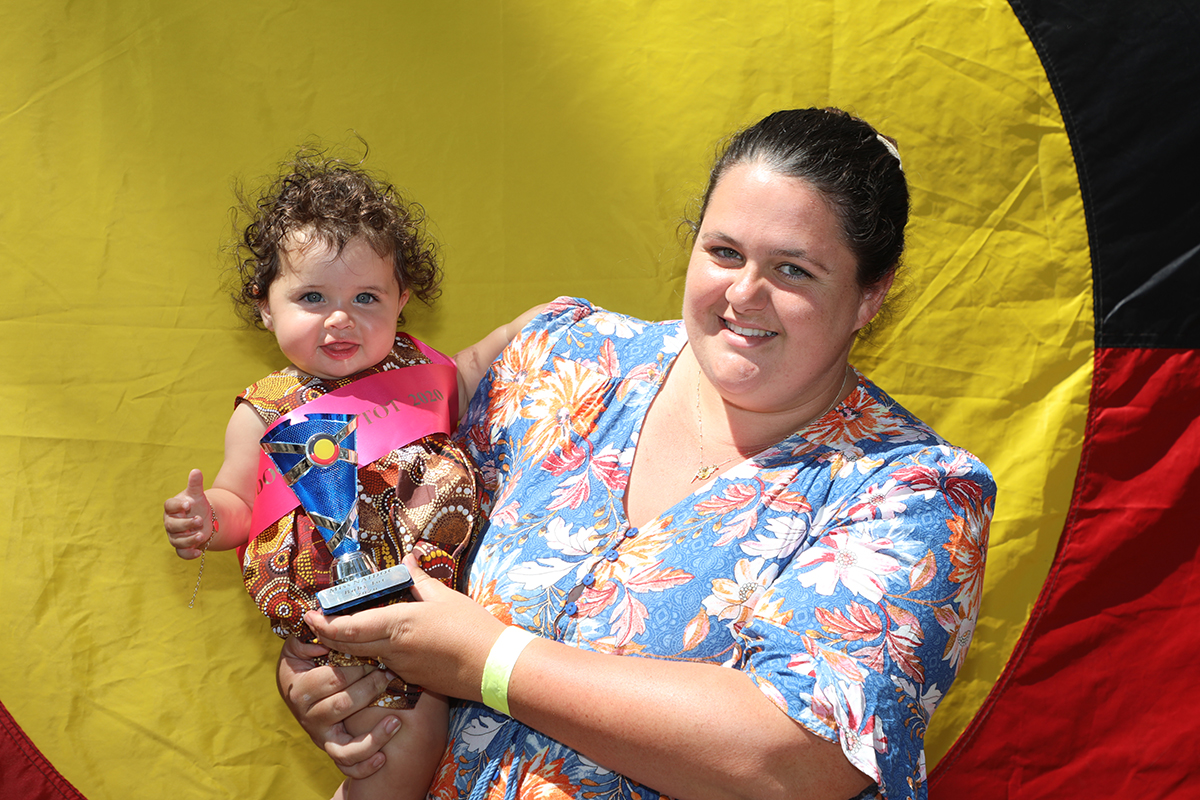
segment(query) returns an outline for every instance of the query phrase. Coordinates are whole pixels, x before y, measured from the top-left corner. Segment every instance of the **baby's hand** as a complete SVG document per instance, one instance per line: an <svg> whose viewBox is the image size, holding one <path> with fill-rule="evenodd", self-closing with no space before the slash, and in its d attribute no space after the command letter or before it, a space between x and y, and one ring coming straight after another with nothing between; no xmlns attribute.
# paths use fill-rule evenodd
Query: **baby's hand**
<svg viewBox="0 0 1200 800"><path fill-rule="evenodd" d="M164 525L170 543L180 557L186 559L193 559L202 554L201 546L211 537L211 506L203 491L203 476L201 470L195 469L190 472L186 489L164 502Z"/></svg>

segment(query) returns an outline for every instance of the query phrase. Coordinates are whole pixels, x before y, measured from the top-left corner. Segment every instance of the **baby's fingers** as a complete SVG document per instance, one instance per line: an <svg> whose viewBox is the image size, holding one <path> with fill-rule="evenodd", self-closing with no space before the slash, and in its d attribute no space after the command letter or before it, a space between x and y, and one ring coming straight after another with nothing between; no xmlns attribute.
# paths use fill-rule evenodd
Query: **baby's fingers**
<svg viewBox="0 0 1200 800"><path fill-rule="evenodd" d="M191 514L193 504L191 499L181 493L164 501L164 513L168 515L182 516Z"/></svg>
<svg viewBox="0 0 1200 800"><path fill-rule="evenodd" d="M171 547L175 548L180 557L186 559L193 559L201 555L203 545L206 539L206 535L199 520L195 518L178 519L165 517L164 522L168 535L168 541Z"/></svg>
<svg viewBox="0 0 1200 800"><path fill-rule="evenodd" d="M191 536L203 533L203 519L197 516L169 515L164 513L164 527L174 545L179 537Z"/></svg>
<svg viewBox="0 0 1200 800"><path fill-rule="evenodd" d="M176 552L179 557L185 560L192 560L199 557L203 553L203 549L187 548L176 548Z"/></svg>
<svg viewBox="0 0 1200 800"><path fill-rule="evenodd" d="M367 734L347 741L328 741L325 745L326 752L334 761L340 770L349 777L360 779L365 778L377 771L383 766L386 757L380 750L394 735L401 725L400 719L395 716L388 716Z"/></svg>

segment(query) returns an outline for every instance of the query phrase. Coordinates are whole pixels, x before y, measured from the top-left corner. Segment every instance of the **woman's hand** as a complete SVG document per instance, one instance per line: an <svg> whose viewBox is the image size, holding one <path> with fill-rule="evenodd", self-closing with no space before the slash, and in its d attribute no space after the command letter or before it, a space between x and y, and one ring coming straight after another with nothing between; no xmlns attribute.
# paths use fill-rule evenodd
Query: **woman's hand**
<svg viewBox="0 0 1200 800"><path fill-rule="evenodd" d="M415 602L401 603L344 616L328 618L312 611L304 619L323 644L340 652L377 659L406 681L449 696L473 700L480 700L480 680L488 653L505 626L472 599L447 587L421 570L411 554L404 562L415 580L412 592Z"/></svg>
<svg viewBox="0 0 1200 800"><path fill-rule="evenodd" d="M342 723L346 718L371 704L386 687L392 677L385 671L368 666L340 667L315 665L312 660L329 652L324 646L303 643L293 637L285 640L276 672L278 689L289 709L312 740L328 754L343 773L352 778L365 778L380 769L386 760L381 748L400 729L399 717L389 716L368 734L356 738L349 735Z"/></svg>

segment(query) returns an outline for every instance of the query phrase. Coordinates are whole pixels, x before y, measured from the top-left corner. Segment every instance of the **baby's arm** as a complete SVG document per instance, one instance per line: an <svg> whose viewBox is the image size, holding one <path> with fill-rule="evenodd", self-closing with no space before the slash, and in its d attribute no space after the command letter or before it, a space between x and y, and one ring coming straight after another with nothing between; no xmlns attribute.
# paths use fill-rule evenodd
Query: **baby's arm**
<svg viewBox="0 0 1200 800"><path fill-rule="evenodd" d="M544 310L547 304L541 304L530 309L512 321L497 328L480 341L456 354L454 360L458 369L459 419L463 416L478 385L495 359L508 344L531 319Z"/></svg>
<svg viewBox="0 0 1200 800"><path fill-rule="evenodd" d="M253 407L246 403L239 403L231 417L226 431L224 460L211 489L205 492L203 488L203 476L200 470L191 470L185 490L164 502L164 524L171 545L181 558L194 558L200 555L205 541L212 550L225 550L240 546L248 541L259 453L259 442L267 427ZM212 521L214 511L219 523L218 529L213 532Z"/></svg>

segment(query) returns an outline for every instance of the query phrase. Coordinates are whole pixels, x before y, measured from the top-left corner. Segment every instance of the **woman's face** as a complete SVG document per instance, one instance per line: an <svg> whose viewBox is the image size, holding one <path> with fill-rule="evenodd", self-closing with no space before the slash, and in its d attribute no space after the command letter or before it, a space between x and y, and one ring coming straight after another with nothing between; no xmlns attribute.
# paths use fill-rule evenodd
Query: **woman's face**
<svg viewBox="0 0 1200 800"><path fill-rule="evenodd" d="M821 413L811 405L824 404L844 379L846 362L856 332L875 316L890 286L891 278L864 292L858 284L856 258L844 243L841 222L820 194L803 180L781 175L758 163L746 163L730 168L713 191L689 261L682 313L692 349L704 374L728 403L753 411Z"/></svg>

